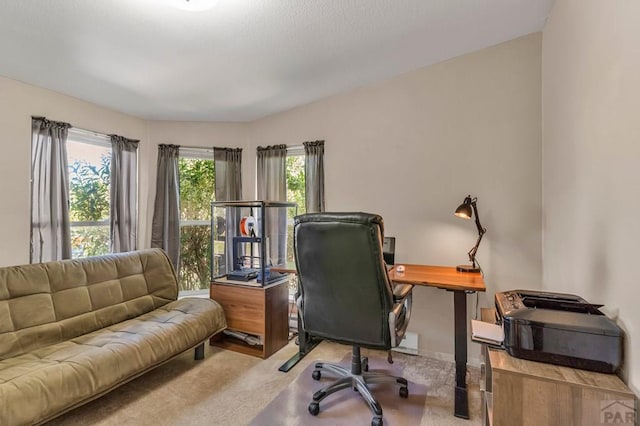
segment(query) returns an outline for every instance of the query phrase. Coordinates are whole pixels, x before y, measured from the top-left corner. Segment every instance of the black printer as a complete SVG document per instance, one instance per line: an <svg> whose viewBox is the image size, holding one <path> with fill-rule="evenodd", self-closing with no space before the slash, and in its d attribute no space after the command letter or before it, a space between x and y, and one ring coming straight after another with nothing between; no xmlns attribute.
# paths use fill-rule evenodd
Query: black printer
<svg viewBox="0 0 640 426"><path fill-rule="evenodd" d="M495 303L498 317L504 328L504 345L507 352L514 357L607 373L614 373L622 364L622 330L598 309L604 305L591 304L579 296L568 294L523 290L514 290L495 294Z"/></svg>

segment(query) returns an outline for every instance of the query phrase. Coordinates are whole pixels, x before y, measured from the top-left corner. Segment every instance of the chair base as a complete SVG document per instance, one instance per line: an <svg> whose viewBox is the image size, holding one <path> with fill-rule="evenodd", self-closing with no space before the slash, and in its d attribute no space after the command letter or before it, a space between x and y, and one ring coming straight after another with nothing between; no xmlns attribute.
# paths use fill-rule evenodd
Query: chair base
<svg viewBox="0 0 640 426"><path fill-rule="evenodd" d="M383 422L382 419L383 413L382 408L371 392L368 386L370 384L387 383L400 385L399 392L400 397L404 398L408 398L408 383L405 378L389 375L384 373L368 371L368 359L365 357L361 359L359 347L354 347L351 371L337 364L319 362L315 364L315 368L312 374L313 380L319 380L322 374L321 371L324 370L338 376L338 380L331 383L314 393L312 401L308 407L310 414L316 415L320 412L319 403L328 396L343 389L351 388L359 393L373 413L372 426L382 426Z"/></svg>

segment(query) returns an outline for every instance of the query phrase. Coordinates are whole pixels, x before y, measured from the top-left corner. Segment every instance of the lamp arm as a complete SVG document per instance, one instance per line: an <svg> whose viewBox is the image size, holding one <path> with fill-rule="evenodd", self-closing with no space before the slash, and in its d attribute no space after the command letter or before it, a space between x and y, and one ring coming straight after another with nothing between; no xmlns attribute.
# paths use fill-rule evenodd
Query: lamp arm
<svg viewBox="0 0 640 426"><path fill-rule="evenodd" d="M471 203L473 211L475 218L475 223L477 227L478 233L479 235L475 245L471 249L468 253L469 259L472 263L474 267L476 266L475 257L477 251L484 234L486 233L486 229L482 227L480 222L477 208L476 203L478 198L474 198Z"/></svg>
<svg viewBox="0 0 640 426"><path fill-rule="evenodd" d="M475 256L478 249L480 243L484 234L485 233L481 233L478 237L476 243L471 249L468 253L469 259L472 263L472 264L475 268L476 266Z"/></svg>

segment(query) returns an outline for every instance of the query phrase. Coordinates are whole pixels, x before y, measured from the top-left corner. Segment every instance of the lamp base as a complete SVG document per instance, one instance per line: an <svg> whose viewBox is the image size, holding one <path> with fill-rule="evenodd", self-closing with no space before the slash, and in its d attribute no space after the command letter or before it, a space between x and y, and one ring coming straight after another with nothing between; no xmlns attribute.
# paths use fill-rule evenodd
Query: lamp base
<svg viewBox="0 0 640 426"><path fill-rule="evenodd" d="M478 267L474 267L473 265L457 265L456 270L460 272L471 273L480 273L481 271L482 270Z"/></svg>

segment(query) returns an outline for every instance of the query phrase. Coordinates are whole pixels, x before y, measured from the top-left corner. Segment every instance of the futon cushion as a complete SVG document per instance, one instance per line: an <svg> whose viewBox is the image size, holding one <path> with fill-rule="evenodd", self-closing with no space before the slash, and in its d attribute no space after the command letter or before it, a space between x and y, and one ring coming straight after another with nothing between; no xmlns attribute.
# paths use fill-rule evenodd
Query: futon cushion
<svg viewBox="0 0 640 426"><path fill-rule="evenodd" d="M0 419L7 424L15 425L37 423L70 407L79 405L168 360L188 348L195 346L216 332L221 331L226 325L223 311L217 303L209 299L189 298L171 302L147 314L65 341L46 346L0 361Z"/></svg>
<svg viewBox="0 0 640 426"><path fill-rule="evenodd" d="M39 348L65 341L149 312L176 299L178 290L174 271L164 252L158 248L126 253L114 254L88 258L0 268L0 360L27 353Z"/></svg>

